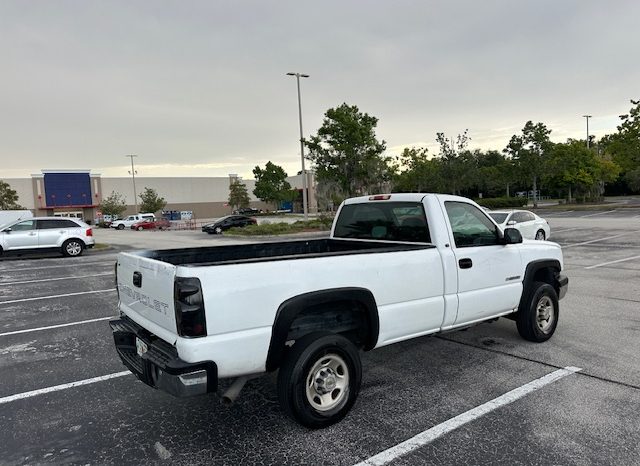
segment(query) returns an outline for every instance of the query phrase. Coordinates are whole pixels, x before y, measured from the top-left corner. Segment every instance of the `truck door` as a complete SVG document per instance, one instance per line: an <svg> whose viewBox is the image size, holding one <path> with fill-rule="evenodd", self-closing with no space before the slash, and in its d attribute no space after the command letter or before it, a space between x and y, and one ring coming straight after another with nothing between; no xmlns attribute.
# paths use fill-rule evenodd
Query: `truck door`
<svg viewBox="0 0 640 466"><path fill-rule="evenodd" d="M444 207L449 221L452 239L452 249L455 255L458 277L458 299L459 305L455 325L477 321L516 308L522 292L521 261L518 245L501 245L497 228L482 210L469 203L453 201L444 201Z"/></svg>

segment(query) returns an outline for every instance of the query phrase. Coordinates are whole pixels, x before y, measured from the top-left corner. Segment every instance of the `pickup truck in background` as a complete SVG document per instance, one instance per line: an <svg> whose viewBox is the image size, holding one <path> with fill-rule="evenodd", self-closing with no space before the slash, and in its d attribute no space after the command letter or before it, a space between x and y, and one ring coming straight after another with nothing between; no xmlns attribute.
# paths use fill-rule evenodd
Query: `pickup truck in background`
<svg viewBox="0 0 640 466"><path fill-rule="evenodd" d="M284 411L303 425L316 429L336 422L345 416L358 397L362 375L360 353L404 340L467 327L504 316L513 319L522 338L539 343L551 338L559 321L559 301L567 291L568 279L562 274L563 260L560 245L545 241L523 241L518 229L507 228L503 232L479 205L463 197L435 194L385 194L348 199L339 207L329 239L119 253L116 266L120 318L110 321L116 348L125 366L146 384L179 397L217 392L220 379L234 379L222 397L233 401L248 378L278 369L278 399Z"/></svg>

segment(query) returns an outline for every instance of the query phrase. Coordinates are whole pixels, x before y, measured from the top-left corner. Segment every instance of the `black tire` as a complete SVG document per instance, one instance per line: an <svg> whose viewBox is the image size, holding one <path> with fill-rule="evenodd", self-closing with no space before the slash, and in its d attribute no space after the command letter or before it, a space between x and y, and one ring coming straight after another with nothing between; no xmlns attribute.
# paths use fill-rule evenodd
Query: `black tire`
<svg viewBox="0 0 640 466"><path fill-rule="evenodd" d="M85 245L81 240L77 239L69 239L64 242L61 249L63 255L69 257L76 257L82 255L83 251L84 251Z"/></svg>
<svg viewBox="0 0 640 466"><path fill-rule="evenodd" d="M301 424L310 428L322 428L333 424L345 417L357 399L361 383L362 371L359 351L351 341L340 335L327 332L316 332L300 338L287 352L278 373L278 396L281 407L288 415ZM329 404L323 409L319 408L323 402L321 396L325 396ZM341 381L346 384L343 391L338 387ZM322 395L317 389L328 390ZM322 374L327 376L324 380L317 374ZM327 361L332 361L327 365L323 364ZM318 377L313 380L315 373ZM317 386L322 382L322 387Z"/></svg>
<svg viewBox="0 0 640 466"><path fill-rule="evenodd" d="M527 298L521 306L516 315L516 323L519 334L525 339L534 342L543 342L551 338L556 329L559 318L559 303L556 291L551 285L541 282L533 282Z"/></svg>
<svg viewBox="0 0 640 466"><path fill-rule="evenodd" d="M118 230L123 230L125 228L124 224L119 224L117 227Z"/></svg>
<svg viewBox="0 0 640 466"><path fill-rule="evenodd" d="M546 239L546 235L543 229L536 231L535 239L537 240L541 240L542 241Z"/></svg>

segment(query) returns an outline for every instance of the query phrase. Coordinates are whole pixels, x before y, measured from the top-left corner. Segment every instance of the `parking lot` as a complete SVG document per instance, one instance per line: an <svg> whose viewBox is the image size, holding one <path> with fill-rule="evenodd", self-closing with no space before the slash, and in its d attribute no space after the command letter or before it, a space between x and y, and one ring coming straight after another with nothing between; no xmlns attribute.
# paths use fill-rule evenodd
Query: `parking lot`
<svg viewBox="0 0 640 466"><path fill-rule="evenodd" d="M215 395L180 400L145 386L126 371L114 351L108 319L116 314L117 297L114 288L113 266L117 251L129 247L182 247L247 241L207 235L197 231L172 232L96 231L96 240L116 245L105 251L88 251L82 258L30 257L0 261L0 464L234 464L238 465L367 464L640 464L640 207L597 211L540 211L551 225L551 240L563 245L570 291L561 303L560 322L553 339L540 345L522 340L509 319L442 336L418 338L364 354L361 395L350 414L341 423L320 431L309 431L286 418L278 406L273 374L249 382L235 405L226 408ZM555 381L533 382L567 367Z"/></svg>

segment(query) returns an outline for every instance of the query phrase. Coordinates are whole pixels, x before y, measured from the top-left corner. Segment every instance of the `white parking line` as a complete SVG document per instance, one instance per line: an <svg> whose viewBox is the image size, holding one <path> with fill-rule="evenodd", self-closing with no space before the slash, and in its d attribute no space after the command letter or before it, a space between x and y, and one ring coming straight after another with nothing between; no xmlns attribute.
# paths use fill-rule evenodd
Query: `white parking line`
<svg viewBox="0 0 640 466"><path fill-rule="evenodd" d="M576 367L565 367L519 387L481 405L433 427L399 444L373 456L357 464L356 466L379 466L384 465L421 447L454 430L499 408L509 404L537 390L562 378L582 370Z"/></svg>
<svg viewBox="0 0 640 466"><path fill-rule="evenodd" d="M635 256L617 260L602 263L590 266L585 267L585 269L592 269L612 264L628 261L636 259L640 259L640 254L639 256Z"/></svg>
<svg viewBox="0 0 640 466"><path fill-rule="evenodd" d="M104 276L113 275L113 273L104 273L100 274L96 274L80 276L75 276L54 278L34 280L11 282L6 283L0 282L0 286L2 286L36 283L52 281L56 281L74 279L79 279Z"/></svg>
<svg viewBox="0 0 640 466"><path fill-rule="evenodd" d="M36 328L19 330L2 333L0 333L0 337L5 336L27 333L44 330L59 328L63 327L79 325L89 323L113 319L115 317L113 316L106 317L87 320L55 325L48 326Z"/></svg>
<svg viewBox="0 0 640 466"><path fill-rule="evenodd" d="M568 211L550 212L546 215L544 215L548 217L553 214L554 215L561 215L569 213L574 212L574 210L568 210Z"/></svg>
<svg viewBox="0 0 640 466"><path fill-rule="evenodd" d="M15 401L40 395L63 390L80 386L91 384L132 374L129 370L120 372L114 373L92 378L40 389L8 396L0 398L0 404L3 404Z"/></svg>
<svg viewBox="0 0 640 466"><path fill-rule="evenodd" d="M616 212L616 209L608 211L600 212L599 212L582 216L579 218L593 217L591 216L603 215L609 213Z"/></svg>
<svg viewBox="0 0 640 466"><path fill-rule="evenodd" d="M579 227L573 227L575 228L570 228L557 230L553 230L552 232L553 234L562 233L575 230L580 229Z"/></svg>
<svg viewBox="0 0 640 466"><path fill-rule="evenodd" d="M13 273L18 272L28 271L41 270L53 268L70 267L76 267L80 265L98 265L96 264L108 265L112 267L114 266L115 260L111 260L107 261L81 262L74 262L69 264L59 265L55 265L38 267L26 268L22 268L10 267L11 262L7 262L7 266L6 270L0 269L0 272L7 272L9 271Z"/></svg>
<svg viewBox="0 0 640 466"><path fill-rule="evenodd" d="M561 249L565 249L571 247L584 245L602 241L610 239L612 239L627 235L636 233L636 231L632 231L634 232L629 232L616 235L597 239L579 243L572 243L567 245L563 245Z"/></svg>
<svg viewBox="0 0 640 466"><path fill-rule="evenodd" d="M14 300L0 301L0 305L5 304L11 304L15 303L32 301L48 299L53 299L57 298L74 296L99 293L112 292L116 290L115 288L111 288L111 289L91 291L80 292L63 294L57 295L52 295L39 297L18 299Z"/></svg>

